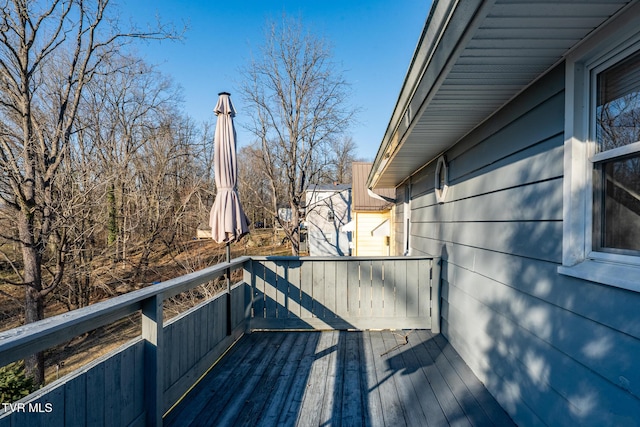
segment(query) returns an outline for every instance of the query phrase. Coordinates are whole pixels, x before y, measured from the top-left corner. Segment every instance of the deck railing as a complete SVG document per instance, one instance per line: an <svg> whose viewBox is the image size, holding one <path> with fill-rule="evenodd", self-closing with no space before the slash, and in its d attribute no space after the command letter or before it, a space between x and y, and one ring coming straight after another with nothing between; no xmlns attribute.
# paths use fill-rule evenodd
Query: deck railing
<svg viewBox="0 0 640 427"><path fill-rule="evenodd" d="M439 328L438 322L432 322L432 318L439 318L437 303L432 305L432 300L437 301L438 283L433 277L439 278L439 260L429 257L253 257L245 266L251 279L252 299L250 325L251 329L428 329Z"/></svg>
<svg viewBox="0 0 640 427"><path fill-rule="evenodd" d="M0 333L0 366L63 343L72 338L140 311L142 315L142 335L111 353L48 385L15 404L0 408L0 427L45 425L49 427L84 425L161 425L163 416L231 345L247 330L273 328L298 329L393 329L430 328L435 332L439 332L439 312L439 260L425 257L391 258L358 258L241 257L221 264L55 317ZM243 269L243 280L233 286L229 283L225 291L163 324L163 300L239 269Z"/></svg>

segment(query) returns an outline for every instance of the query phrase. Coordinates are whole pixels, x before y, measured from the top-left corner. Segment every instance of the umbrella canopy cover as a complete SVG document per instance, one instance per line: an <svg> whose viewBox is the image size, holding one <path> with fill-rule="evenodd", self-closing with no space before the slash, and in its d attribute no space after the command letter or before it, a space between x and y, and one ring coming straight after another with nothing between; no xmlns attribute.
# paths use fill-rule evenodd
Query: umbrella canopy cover
<svg viewBox="0 0 640 427"><path fill-rule="evenodd" d="M217 118L214 140L214 176L217 192L215 200L211 210L209 223L212 229L212 238L219 243L228 243L239 239L249 232L249 222L242 208L237 191L237 173L236 134L233 122L235 112L228 93L224 92L219 95L218 102L214 110Z"/></svg>

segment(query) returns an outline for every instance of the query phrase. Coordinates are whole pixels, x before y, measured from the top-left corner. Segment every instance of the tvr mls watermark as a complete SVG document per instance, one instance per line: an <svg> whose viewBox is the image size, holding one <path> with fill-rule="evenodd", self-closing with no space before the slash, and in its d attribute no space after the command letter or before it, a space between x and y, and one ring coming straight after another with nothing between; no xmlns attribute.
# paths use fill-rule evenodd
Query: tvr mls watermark
<svg viewBox="0 0 640 427"><path fill-rule="evenodd" d="M4 403L3 401L2 405L5 412L11 412L34 413L49 413L53 412L53 404L49 402L44 403L40 402L30 403Z"/></svg>

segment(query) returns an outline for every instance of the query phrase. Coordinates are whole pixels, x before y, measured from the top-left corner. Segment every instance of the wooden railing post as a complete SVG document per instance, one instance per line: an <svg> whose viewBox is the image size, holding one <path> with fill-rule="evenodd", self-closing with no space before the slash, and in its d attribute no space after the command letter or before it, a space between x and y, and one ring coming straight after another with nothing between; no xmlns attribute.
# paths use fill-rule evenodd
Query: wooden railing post
<svg viewBox="0 0 640 427"><path fill-rule="evenodd" d="M442 259L439 257L434 257L431 262L431 275L430 279L431 285L431 327L432 333L436 334L440 333L440 307L441 265Z"/></svg>
<svg viewBox="0 0 640 427"><path fill-rule="evenodd" d="M255 278L253 264L253 260L248 260L243 265L243 280L245 284L244 297L244 306L245 332L250 333L251 329L251 323L253 311L253 295L255 283Z"/></svg>
<svg viewBox="0 0 640 427"><path fill-rule="evenodd" d="M164 348L163 331L163 294L158 294L142 301L142 337L145 341L144 352L144 399L146 414L146 426L162 426L163 404L163 352Z"/></svg>
<svg viewBox="0 0 640 427"><path fill-rule="evenodd" d="M231 305L232 307L231 300L231 270L232 269L228 268L225 274L226 278L226 336L230 336L232 332L232 324Z"/></svg>
<svg viewBox="0 0 640 427"><path fill-rule="evenodd" d="M232 327L231 304L231 269L230 267L226 269L225 277L226 275L226 293L227 291L226 300L226 332L227 336L230 336L232 332ZM226 258L228 264L230 261L230 245L231 244L227 243L226 248Z"/></svg>

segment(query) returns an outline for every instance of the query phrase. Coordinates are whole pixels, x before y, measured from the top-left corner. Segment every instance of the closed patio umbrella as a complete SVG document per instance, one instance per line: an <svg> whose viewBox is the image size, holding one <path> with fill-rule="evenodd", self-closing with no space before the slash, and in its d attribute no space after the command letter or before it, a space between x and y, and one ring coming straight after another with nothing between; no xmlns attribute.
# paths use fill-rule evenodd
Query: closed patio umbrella
<svg viewBox="0 0 640 427"><path fill-rule="evenodd" d="M227 243L227 262L230 262L230 243L239 239L249 232L249 222L242 208L237 191L237 167L236 144L236 134L233 122L235 111L231 102L229 93L221 92L214 111L217 116L217 120L214 139L214 177L217 190L215 200L210 212L210 219L209 223L212 229L212 238L219 243Z"/></svg>

